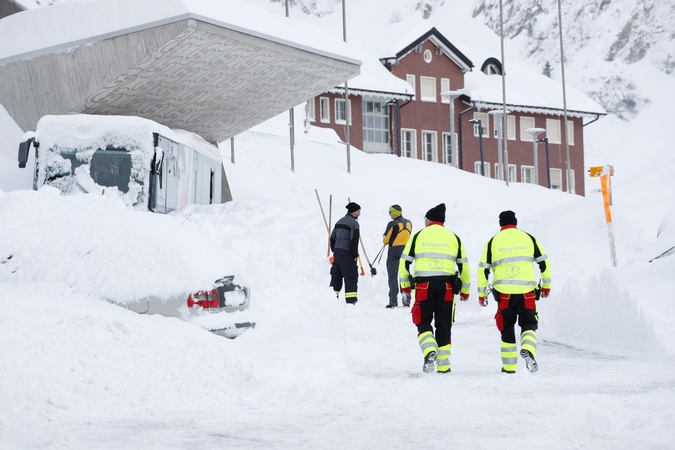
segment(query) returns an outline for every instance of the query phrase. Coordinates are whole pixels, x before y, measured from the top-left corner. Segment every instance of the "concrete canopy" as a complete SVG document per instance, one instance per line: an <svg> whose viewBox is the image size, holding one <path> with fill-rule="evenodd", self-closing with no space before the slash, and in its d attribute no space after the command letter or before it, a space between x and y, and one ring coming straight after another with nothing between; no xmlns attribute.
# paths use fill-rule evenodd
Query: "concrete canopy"
<svg viewBox="0 0 675 450"><path fill-rule="evenodd" d="M0 58L0 102L24 131L33 130L42 115L75 113L138 116L153 120L169 127L191 131L211 142L220 142L309 99L359 74L360 61L236 26L189 11L182 14L115 32L64 43L58 46ZM34 12L26 11L0 20L0 29L4 21Z"/></svg>

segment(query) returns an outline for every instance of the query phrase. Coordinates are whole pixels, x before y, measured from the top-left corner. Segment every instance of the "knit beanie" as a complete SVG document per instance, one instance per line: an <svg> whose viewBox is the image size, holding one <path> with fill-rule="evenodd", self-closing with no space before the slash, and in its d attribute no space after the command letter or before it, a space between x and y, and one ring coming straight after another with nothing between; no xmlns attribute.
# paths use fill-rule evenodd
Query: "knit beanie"
<svg viewBox="0 0 675 450"><path fill-rule="evenodd" d="M508 225L517 225L517 220L514 212L509 210L500 213L499 218L499 225L502 227Z"/></svg>
<svg viewBox="0 0 675 450"><path fill-rule="evenodd" d="M402 207L396 204L389 207L389 213L395 216L401 216L402 214Z"/></svg>
<svg viewBox="0 0 675 450"><path fill-rule="evenodd" d="M445 221L445 217L446 207L444 203L442 203L431 209L426 213L425 218L433 222L437 222L444 223Z"/></svg>
<svg viewBox="0 0 675 450"><path fill-rule="evenodd" d="M348 213L352 213L357 211L361 209L360 205L354 202L351 202L346 205L347 211Z"/></svg>

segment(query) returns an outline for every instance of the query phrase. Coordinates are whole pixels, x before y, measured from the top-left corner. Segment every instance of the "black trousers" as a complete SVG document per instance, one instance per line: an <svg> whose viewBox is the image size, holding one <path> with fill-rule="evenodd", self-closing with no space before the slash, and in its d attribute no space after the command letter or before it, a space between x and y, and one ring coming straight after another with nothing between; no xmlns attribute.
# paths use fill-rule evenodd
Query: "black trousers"
<svg viewBox="0 0 675 450"><path fill-rule="evenodd" d="M538 327L538 316L536 306L536 295L534 291L523 294L503 294L493 290L494 297L498 302L498 309L495 318L497 327L501 333L502 342L516 344L515 327L516 321L521 329L521 333L528 330L536 331Z"/></svg>
<svg viewBox="0 0 675 450"><path fill-rule="evenodd" d="M422 281L416 283L415 292L415 302L412 309L413 321L417 326L418 333L428 332L433 332L437 343L439 347L447 345L451 343L451 334L453 307L453 300L454 298L451 281L440 279L427 278ZM435 332L431 325L432 319L434 322Z"/></svg>
<svg viewBox="0 0 675 450"><path fill-rule="evenodd" d="M353 293L356 294L358 281L358 265L351 253L347 250L341 249L335 249L334 254L334 260L330 270L331 278L330 286L332 286L335 291L341 291L344 279L345 294Z"/></svg>

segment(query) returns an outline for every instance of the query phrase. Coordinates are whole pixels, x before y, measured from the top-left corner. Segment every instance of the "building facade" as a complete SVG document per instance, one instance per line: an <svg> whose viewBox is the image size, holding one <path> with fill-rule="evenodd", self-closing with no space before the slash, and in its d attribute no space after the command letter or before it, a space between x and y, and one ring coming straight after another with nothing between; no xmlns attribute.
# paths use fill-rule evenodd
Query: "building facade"
<svg viewBox="0 0 675 450"><path fill-rule="evenodd" d="M349 134L350 144L369 153L391 153L405 157L452 165L466 171L501 180L508 176L509 182L531 183L584 195L584 156L583 135L584 127L606 113L601 107L579 92L567 112L567 133L563 128L565 109L551 99L550 86L535 87L541 83L553 82L542 75L507 69L511 80L523 84L528 91L521 95L515 90L508 96L506 125L501 119L503 108L501 97L502 67L500 61L490 56L481 61L480 70L475 70L471 60L433 28L389 57L381 57L380 61L392 75L409 83L414 94L403 99L389 96L384 92L363 92L350 82L351 116ZM343 88L336 88L317 97L309 105L311 125L335 129L342 141L346 139L347 119ZM452 149L451 119L454 123L456 149ZM568 187L567 172L568 147L569 151L570 181ZM453 112L450 107L450 97L441 93L453 94ZM499 139L500 121L503 129ZM538 95L537 89L546 91Z"/></svg>

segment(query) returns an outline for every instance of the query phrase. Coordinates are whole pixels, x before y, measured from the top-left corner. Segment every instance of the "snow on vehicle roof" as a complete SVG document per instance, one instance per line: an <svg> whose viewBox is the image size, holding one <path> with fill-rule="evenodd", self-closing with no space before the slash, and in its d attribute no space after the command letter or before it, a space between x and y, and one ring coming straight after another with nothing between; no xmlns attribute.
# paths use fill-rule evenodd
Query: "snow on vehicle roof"
<svg viewBox="0 0 675 450"><path fill-rule="evenodd" d="M38 123L36 134L41 146L45 148L53 148L57 143L60 147L77 148L93 148L102 147L103 143L116 146L141 150L146 154L151 155L154 149L152 133L158 133L167 138L195 149L215 159L220 160L220 154L217 148L195 134L182 130L173 130L156 122L138 117L75 114L73 115L52 115L44 116Z"/></svg>

